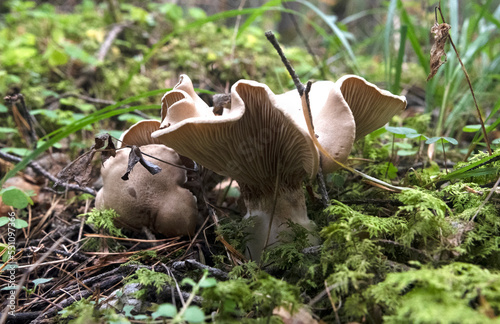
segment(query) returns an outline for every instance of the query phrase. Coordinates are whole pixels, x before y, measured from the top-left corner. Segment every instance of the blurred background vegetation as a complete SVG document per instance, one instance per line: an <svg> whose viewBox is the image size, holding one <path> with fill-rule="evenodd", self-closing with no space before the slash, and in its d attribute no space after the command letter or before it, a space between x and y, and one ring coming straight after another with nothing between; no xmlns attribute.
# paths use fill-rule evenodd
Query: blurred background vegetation
<svg viewBox="0 0 500 324"><path fill-rule="evenodd" d="M228 92L230 86L241 78L258 80L267 84L276 92L292 89L292 83L274 51L263 35L266 30L275 30L286 49L286 53L302 80L335 80L341 75L351 73L360 75L384 88L408 97L408 109L404 117L425 114L428 122L420 123L418 131L430 136L447 136L479 142L479 135L463 132L463 126L479 124L465 79L454 53L449 52L448 61L430 82L425 82L429 71L429 55L432 39L430 29L434 22L436 1L282 1L117 1L30 1L8 0L0 4L0 93L4 96L21 92L39 124L38 135L42 136L98 110L107 104L154 90L173 87L180 73L189 74L199 88L218 93ZM443 2L444 13L451 27L451 33L469 73L483 114L487 118L491 139L498 137L494 129L498 125L500 60L499 27L500 8L494 0L466 1L451 0ZM86 130L119 130L126 127L125 122L133 122L148 116L133 111L116 118L85 126ZM0 106L4 128L0 134L4 147L20 148L23 142L10 126L14 126L5 103ZM158 104L161 94L137 101ZM150 116L157 117L157 112L146 111ZM80 145L80 141L71 141L71 145ZM405 122L397 120L399 127Z"/></svg>

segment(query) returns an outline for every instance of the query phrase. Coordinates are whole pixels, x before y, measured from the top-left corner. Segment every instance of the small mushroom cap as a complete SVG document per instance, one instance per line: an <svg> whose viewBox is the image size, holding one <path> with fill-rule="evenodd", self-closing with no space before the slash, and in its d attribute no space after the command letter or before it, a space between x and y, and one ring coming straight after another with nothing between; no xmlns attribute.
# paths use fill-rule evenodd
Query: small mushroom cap
<svg viewBox="0 0 500 324"><path fill-rule="evenodd" d="M116 156L107 160L104 164L101 173L103 180L103 186L96 196L96 208L101 209L113 208L120 216L115 222L122 227L138 231L145 227L169 237L184 235L194 235L198 212L195 198L190 191L182 187L186 181L186 171L167 164L161 164L162 172L152 176L146 169L139 165L135 166L127 182L121 179L127 167L130 148L124 148L116 152ZM149 145L141 146L141 151L145 153L174 164L181 164L181 160L175 151L163 145L151 144ZM146 156L144 157L152 162L159 163Z"/></svg>
<svg viewBox="0 0 500 324"><path fill-rule="evenodd" d="M197 94L194 90L193 84L190 78L183 73L180 77L179 82L175 85L173 89L165 94L162 99L161 112L161 120L164 121L166 117L169 107L178 101L185 100L191 101L186 107L193 105L192 106L195 111L190 111L189 115L193 117L206 116L212 116L214 115L212 111L208 106ZM189 113L185 112L179 112L181 116L171 116L168 119L170 123L174 122L179 119L182 120L183 115Z"/></svg>
<svg viewBox="0 0 500 324"><path fill-rule="evenodd" d="M164 101L169 104L160 130L151 135L183 155L220 174L232 177L239 182L265 193L273 192L276 177L280 175L280 184L286 186L288 182L297 185L304 176L313 177L317 171L319 155L306 129L304 120L296 121L288 110L286 102L279 100L266 85L253 81L240 80L231 88L231 109L227 109L222 116L209 115L199 116L196 112L200 109L194 100L190 100L187 92L182 92L175 89L164 96ZM184 115L184 120L170 120L171 116L179 116ZM168 100L171 95L180 96L185 96L179 100Z"/></svg>
<svg viewBox="0 0 500 324"><path fill-rule="evenodd" d="M133 125L121 135L120 140L117 145L117 148L134 145L137 146L141 146L151 144L161 144L161 142L156 139L151 137L151 133L152 133L160 128L160 122L157 120L142 120Z"/></svg>
<svg viewBox="0 0 500 324"><path fill-rule="evenodd" d="M356 124L356 140L381 127L391 120L393 116L403 111L406 107L407 102L405 96L398 96L393 94L388 91L380 89L375 85L358 76L352 75L345 75L339 79L336 83L339 87L345 100L349 106L353 114Z"/></svg>

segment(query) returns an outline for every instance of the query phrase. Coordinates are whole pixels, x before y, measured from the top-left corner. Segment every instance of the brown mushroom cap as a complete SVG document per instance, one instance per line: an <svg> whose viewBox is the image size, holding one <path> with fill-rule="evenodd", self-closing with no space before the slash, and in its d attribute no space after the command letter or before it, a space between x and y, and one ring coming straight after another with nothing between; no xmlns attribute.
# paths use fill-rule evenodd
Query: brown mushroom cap
<svg viewBox="0 0 500 324"><path fill-rule="evenodd" d="M117 148L134 145L139 146L151 144L161 144L161 142L151 137L151 133L152 133L160 128L160 122L157 120L143 120L138 122L132 126L121 135L120 140L117 145Z"/></svg>
<svg viewBox="0 0 500 324"><path fill-rule="evenodd" d="M120 216L116 221L117 225L138 231L145 227L169 237L194 234L198 214L196 200L190 191L182 187L186 181L186 171L167 164L161 164L162 171L156 175L152 175L144 168L138 165L131 171L128 182L121 179L127 167L130 148L124 148L116 152L116 156L107 160L104 164L101 173L103 180L103 186L96 196L96 208L101 209L113 208ZM174 164L181 164L181 160L175 151L163 145L153 144L142 146L140 151ZM144 158L154 162L159 163L145 156Z"/></svg>
<svg viewBox="0 0 500 324"><path fill-rule="evenodd" d="M198 112L203 110L194 100L189 100L189 93L175 89L164 96L163 102L167 111L162 122L161 129L153 133L152 137L158 139L181 154L220 174L229 176L255 190L268 194L274 190L274 181L279 175L281 186L293 183L294 188L306 176L312 177L316 174L318 165L318 153L306 129L304 119L295 120L289 111L286 102L278 99L266 85L253 81L240 80L231 88L231 107L221 116L207 114L200 116ZM184 119L175 118L182 115Z"/></svg>

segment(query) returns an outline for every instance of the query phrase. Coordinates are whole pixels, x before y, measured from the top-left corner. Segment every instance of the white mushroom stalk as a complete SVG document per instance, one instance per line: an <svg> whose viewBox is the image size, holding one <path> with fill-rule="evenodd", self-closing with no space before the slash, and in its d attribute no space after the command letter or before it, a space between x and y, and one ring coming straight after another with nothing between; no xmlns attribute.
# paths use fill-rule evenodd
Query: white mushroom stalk
<svg viewBox="0 0 500 324"><path fill-rule="evenodd" d="M255 260L259 260L262 250L277 242L279 232L287 229L287 222L292 221L310 229L313 225L308 218L301 181L315 176L319 166L319 153L308 131L297 90L276 96L265 84L240 79L231 89L231 109L225 109L221 116L215 116L194 92L191 81L186 75L182 75L178 84L162 98L162 120L160 129L152 133L152 137L171 147L179 153L216 172L233 178L239 183L247 210L246 217L255 217L255 227L249 231L251 235L248 247L249 254ZM330 155L342 162L346 161L357 134L354 111L364 111L370 108L349 107L341 85L331 82L319 82L313 85L310 95L312 113L318 140ZM339 167L334 161L326 161L324 165L329 172ZM361 100L361 107L369 102L369 97ZM398 97L399 111L405 108ZM351 89L345 86L349 99ZM380 111L371 113L380 115Z"/></svg>

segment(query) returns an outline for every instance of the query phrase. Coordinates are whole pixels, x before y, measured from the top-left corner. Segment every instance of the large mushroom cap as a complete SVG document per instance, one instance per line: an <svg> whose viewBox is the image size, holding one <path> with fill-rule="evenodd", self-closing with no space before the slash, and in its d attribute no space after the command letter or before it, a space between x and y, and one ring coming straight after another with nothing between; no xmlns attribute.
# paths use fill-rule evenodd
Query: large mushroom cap
<svg viewBox="0 0 500 324"><path fill-rule="evenodd" d="M344 99L338 85L330 81L320 81L312 84L311 90L309 96L311 114L314 126L314 131L321 146L337 161L343 163L347 160L355 139L356 124L352 113L347 103ZM296 120L301 118L305 124L303 109L298 91L294 90L278 96L280 100L290 102L288 110L297 114ZM330 173L340 168L339 164L322 154L322 168L325 173Z"/></svg>
<svg viewBox="0 0 500 324"><path fill-rule="evenodd" d="M346 161L353 145L354 141L383 126L396 114L400 113L406 106L406 97L394 95L388 91L380 89L375 85L358 76L347 74L334 83L329 81L320 81L313 83L309 95L311 113L315 131L319 143L335 160L342 163ZM322 165L324 173L330 173L340 168L339 164L322 154ZM296 103L300 101L297 91L290 91L280 96L288 97L291 103L293 97Z"/></svg>
<svg viewBox="0 0 500 324"><path fill-rule="evenodd" d="M203 112L203 107L190 97L189 92L175 89L164 96L163 102L167 110L162 121L161 129L153 133L151 137L156 138L179 153L196 161L207 168L223 175L229 176L251 188L258 188L264 193L271 193L274 188L274 180L279 176L282 187L289 181L296 186L304 176L312 177L316 174L318 165L318 153L306 129L303 119L295 120L294 113L289 113L286 101L279 100L266 85L253 81L240 80L231 88L231 109L226 110L222 117ZM175 118L182 115L184 119Z"/></svg>
<svg viewBox="0 0 500 324"><path fill-rule="evenodd" d="M393 116L403 111L406 107L406 98L403 96L398 96L393 94L388 91L380 89L375 85L356 75L345 75L335 82L339 86L345 100L349 106L353 114L356 124L356 140L383 126L385 124L390 121Z"/></svg>
<svg viewBox="0 0 500 324"><path fill-rule="evenodd" d="M130 152L130 148L124 148L116 152L116 156L107 160L104 164L101 173L103 180L103 186L96 196L96 208L100 209L113 208L120 216L116 221L119 226L135 230L140 230L145 227L169 237L183 235L194 235L198 212L195 199L190 191L182 187L186 181L186 171L167 164L161 164L162 170L159 174L152 175L144 168L138 165L131 171L128 182L121 179L127 167ZM181 161L177 153L164 145L150 144L141 147L141 151L168 162L179 165Z"/></svg>

